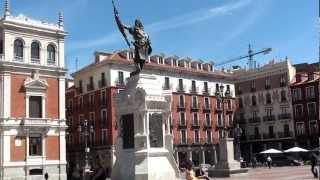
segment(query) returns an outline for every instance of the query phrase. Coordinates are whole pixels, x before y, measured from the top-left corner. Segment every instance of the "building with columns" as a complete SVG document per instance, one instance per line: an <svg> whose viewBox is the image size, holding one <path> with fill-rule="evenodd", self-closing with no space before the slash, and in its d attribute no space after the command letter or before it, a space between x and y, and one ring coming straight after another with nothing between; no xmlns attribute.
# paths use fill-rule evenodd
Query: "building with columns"
<svg viewBox="0 0 320 180"><path fill-rule="evenodd" d="M44 179L44 174L48 173L50 179L66 179L66 159L65 136L66 123L65 116L65 77L66 71L64 61L64 39L66 35L63 26L63 17L60 13L58 22L53 24L32 19L24 15L15 16L11 14L8 0L5 3L4 15L0 20L0 169L0 180L35 179Z"/></svg>
<svg viewBox="0 0 320 180"><path fill-rule="evenodd" d="M144 68L141 74L151 74L157 77L157 80L162 88L172 95L170 131L173 135L174 151L174 155L178 164L183 162L188 159L192 160L196 166L203 163L214 164L217 160L217 147L219 135L223 133L222 128L228 128L233 127L233 115L236 107L233 81L231 74L214 70L214 64L188 58L179 58L175 56L166 56L162 54L151 56L146 63ZM94 62L72 74L74 81L74 86L69 88L66 93L67 111L67 120L70 130L67 140L67 149L68 153L67 157L69 162L82 162L79 166L83 167L84 138L78 131L79 126L87 119L89 124L93 126L94 130L90 135L89 145L91 150L89 154L91 163L94 164L98 158L104 162L104 167L110 170L114 162L114 146L117 135L118 126L116 123L116 107L113 97L125 87L126 79L134 69L133 59L134 53L126 50L112 53L96 52L94 56ZM217 100L216 93L222 85L226 93L231 95L222 102ZM73 167L78 166L75 163Z"/></svg>
<svg viewBox="0 0 320 180"><path fill-rule="evenodd" d="M242 69L234 71L236 92L238 102L238 106L236 114L237 121L242 129L241 144L242 155L246 161L250 161L253 155L257 154L262 151L271 148L283 150L293 147L295 145L294 124L292 113L290 82L294 77L295 73L295 68L290 63L288 59L278 62L271 61L267 64L261 67L251 70L246 70Z"/></svg>

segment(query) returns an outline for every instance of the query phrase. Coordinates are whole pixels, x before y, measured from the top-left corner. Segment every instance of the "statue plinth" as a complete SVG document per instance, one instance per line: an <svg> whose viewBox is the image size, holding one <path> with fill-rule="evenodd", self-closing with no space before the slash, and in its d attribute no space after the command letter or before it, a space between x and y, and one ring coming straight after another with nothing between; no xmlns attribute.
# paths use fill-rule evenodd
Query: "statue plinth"
<svg viewBox="0 0 320 180"><path fill-rule="evenodd" d="M248 169L242 168L240 166L240 162L235 160L234 157L234 149L233 138L221 138L219 141L219 160L216 166L212 168L209 169L208 172L209 177L230 177L232 173L233 174L241 173L245 173L249 170Z"/></svg>
<svg viewBox="0 0 320 180"><path fill-rule="evenodd" d="M172 154L173 143L172 136L169 131L169 118L171 107L171 93L167 93L163 91L160 84L155 76L139 74L129 78L125 89L121 91L115 98L117 106L117 113L118 135L116 146L116 160L112 172L112 180L119 180L176 180L179 176L179 171Z"/></svg>

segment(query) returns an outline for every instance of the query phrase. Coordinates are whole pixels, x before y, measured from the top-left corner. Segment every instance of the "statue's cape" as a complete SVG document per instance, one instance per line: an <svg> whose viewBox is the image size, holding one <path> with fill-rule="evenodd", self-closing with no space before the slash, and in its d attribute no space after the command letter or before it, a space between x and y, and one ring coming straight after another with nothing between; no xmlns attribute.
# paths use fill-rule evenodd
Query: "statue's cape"
<svg viewBox="0 0 320 180"><path fill-rule="evenodd" d="M125 31L125 30L121 22L118 11L117 10L114 3L114 0L112 0L112 3L114 11L114 15L117 26L119 30L123 36L126 42L130 49L130 44L126 34Z"/></svg>

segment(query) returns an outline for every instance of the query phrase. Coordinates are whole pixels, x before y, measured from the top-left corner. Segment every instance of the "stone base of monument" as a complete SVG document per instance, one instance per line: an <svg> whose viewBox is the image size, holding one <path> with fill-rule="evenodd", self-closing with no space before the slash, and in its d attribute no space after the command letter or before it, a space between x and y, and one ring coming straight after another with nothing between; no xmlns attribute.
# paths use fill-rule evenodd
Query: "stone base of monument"
<svg viewBox="0 0 320 180"><path fill-rule="evenodd" d="M118 112L117 111L118 136L116 146L116 160L112 172L112 180L176 180L179 176L179 171L176 163L173 157L172 150L173 147L172 136L169 131L169 116L171 108L171 93L164 92L160 83L155 76L139 74L129 78L125 89L118 94L115 98Z"/></svg>
<svg viewBox="0 0 320 180"><path fill-rule="evenodd" d="M249 170L245 168L241 168L240 163L239 161L234 160L234 153L233 138L224 138L219 140L219 159L218 163L214 168L210 168L208 171L208 176L211 177L229 177L233 174L243 173L247 173Z"/></svg>

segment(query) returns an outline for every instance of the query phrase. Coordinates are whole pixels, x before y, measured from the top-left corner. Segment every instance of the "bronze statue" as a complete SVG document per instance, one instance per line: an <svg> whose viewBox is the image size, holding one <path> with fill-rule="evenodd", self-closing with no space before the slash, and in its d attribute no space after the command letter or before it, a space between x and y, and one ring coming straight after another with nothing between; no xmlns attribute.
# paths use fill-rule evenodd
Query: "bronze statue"
<svg viewBox="0 0 320 180"><path fill-rule="evenodd" d="M132 36L134 41L130 43L132 43L134 47L134 62L136 67L135 71L130 73L130 76L133 76L140 73L140 72L143 68L145 62L148 58L152 51L151 44L148 34L144 31L144 28L142 23L141 20L137 19L136 18L134 26L130 27L125 25L120 21L119 14L114 4L114 1L112 0L113 5L114 9L114 13L116 22L120 31L124 37L129 48L130 48L130 44L127 38L125 31L126 29Z"/></svg>

